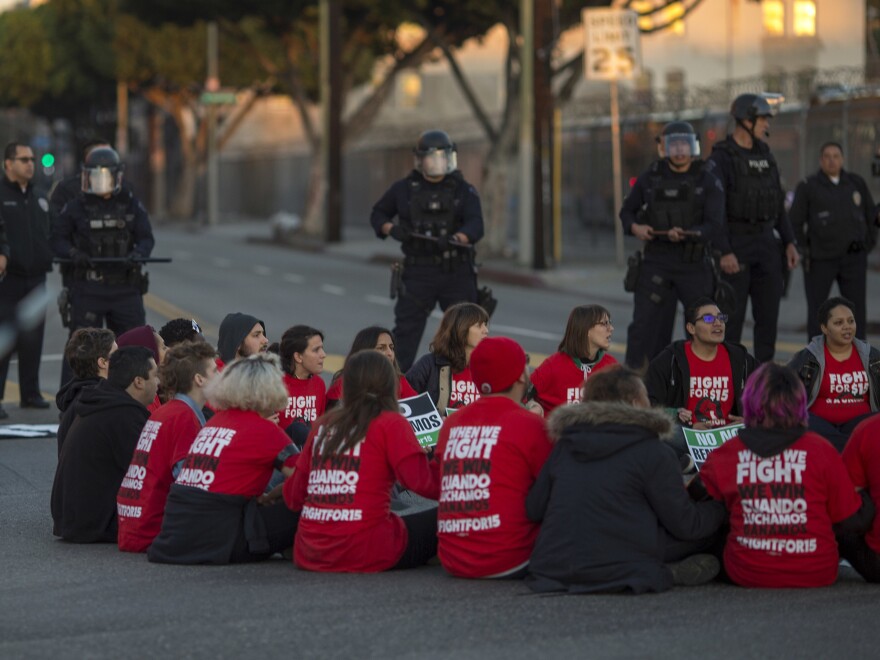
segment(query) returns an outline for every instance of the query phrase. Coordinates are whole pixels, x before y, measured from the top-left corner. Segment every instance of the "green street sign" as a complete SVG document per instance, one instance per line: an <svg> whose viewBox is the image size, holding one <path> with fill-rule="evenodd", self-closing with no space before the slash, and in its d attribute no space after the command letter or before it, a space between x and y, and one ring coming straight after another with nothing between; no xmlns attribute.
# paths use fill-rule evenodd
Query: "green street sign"
<svg viewBox="0 0 880 660"><path fill-rule="evenodd" d="M236 104L236 94L233 92L224 92L203 92L200 97L200 103L208 105Z"/></svg>

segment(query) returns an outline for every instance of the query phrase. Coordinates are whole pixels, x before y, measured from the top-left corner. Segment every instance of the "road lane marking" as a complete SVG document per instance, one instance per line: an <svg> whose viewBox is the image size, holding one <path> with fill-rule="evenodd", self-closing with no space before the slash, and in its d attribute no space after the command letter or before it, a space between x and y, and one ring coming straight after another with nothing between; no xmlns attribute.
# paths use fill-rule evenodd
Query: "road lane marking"
<svg viewBox="0 0 880 660"><path fill-rule="evenodd" d="M345 295L345 289L339 286L328 284L322 284L320 288L323 292L327 293L332 295L341 296Z"/></svg>
<svg viewBox="0 0 880 660"><path fill-rule="evenodd" d="M394 305L394 301L387 297L378 296L374 295L368 295L363 299L370 303L379 305L389 307Z"/></svg>
<svg viewBox="0 0 880 660"><path fill-rule="evenodd" d="M283 280L286 282L296 284L301 284L305 282L305 278L301 275L292 273L285 273L283 276Z"/></svg>
<svg viewBox="0 0 880 660"><path fill-rule="evenodd" d="M213 257L212 260L213 265L218 268L228 268L232 266L232 260L226 258L220 257Z"/></svg>
<svg viewBox="0 0 880 660"><path fill-rule="evenodd" d="M254 273L260 276L270 276L272 271L269 267L261 265L256 265L253 269Z"/></svg>

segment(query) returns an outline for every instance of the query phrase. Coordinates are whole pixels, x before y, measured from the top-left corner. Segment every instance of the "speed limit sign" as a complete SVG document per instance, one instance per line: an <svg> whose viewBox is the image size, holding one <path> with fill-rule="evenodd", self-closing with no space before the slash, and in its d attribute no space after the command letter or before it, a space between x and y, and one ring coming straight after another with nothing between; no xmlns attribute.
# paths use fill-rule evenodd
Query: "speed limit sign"
<svg viewBox="0 0 880 660"><path fill-rule="evenodd" d="M631 10L600 8L598 9L584 9L582 13L585 36L585 58L584 65L585 77L589 80L611 80L632 78L639 73L641 65L640 36L637 13Z"/></svg>

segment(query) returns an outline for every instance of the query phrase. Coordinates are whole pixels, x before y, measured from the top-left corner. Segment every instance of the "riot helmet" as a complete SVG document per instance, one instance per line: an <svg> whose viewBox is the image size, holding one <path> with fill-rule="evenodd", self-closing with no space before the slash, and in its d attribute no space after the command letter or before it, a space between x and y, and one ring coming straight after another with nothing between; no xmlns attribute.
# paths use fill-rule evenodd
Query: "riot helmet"
<svg viewBox="0 0 880 660"><path fill-rule="evenodd" d="M456 147L447 133L441 130L430 130L421 134L417 144L413 151L414 155L414 168L426 177L443 177L457 170L457 154Z"/></svg>
<svg viewBox="0 0 880 660"><path fill-rule="evenodd" d="M755 94L748 93L739 95L733 102L731 106L730 115L734 118L735 122L755 138L754 131L755 122L760 117L772 118L776 113L776 109L783 99L782 95L769 93ZM751 122L751 127L744 125L745 120ZM769 132L765 132L764 138L769 137Z"/></svg>
<svg viewBox="0 0 880 660"><path fill-rule="evenodd" d="M683 162L683 158L687 157L688 161L699 157L701 153L699 137L691 124L684 121L675 121L667 124L663 129L662 133L657 138L661 157L672 161L677 160Z"/></svg>
<svg viewBox="0 0 880 660"><path fill-rule="evenodd" d="M121 187L124 167L117 152L109 147L98 147L89 152L83 163L81 179L81 188L84 193L102 196L119 193Z"/></svg>

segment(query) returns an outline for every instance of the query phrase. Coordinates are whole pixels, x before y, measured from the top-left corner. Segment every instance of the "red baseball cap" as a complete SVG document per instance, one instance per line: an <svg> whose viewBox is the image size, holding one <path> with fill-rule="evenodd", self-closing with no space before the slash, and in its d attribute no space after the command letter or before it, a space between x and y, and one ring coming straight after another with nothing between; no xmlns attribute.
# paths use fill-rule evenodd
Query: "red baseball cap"
<svg viewBox="0 0 880 660"><path fill-rule="evenodd" d="M471 354L470 363L471 376L480 394L489 394L502 392L510 388L523 373L527 363L527 356L522 347L514 340L504 337L487 337L480 342Z"/></svg>

